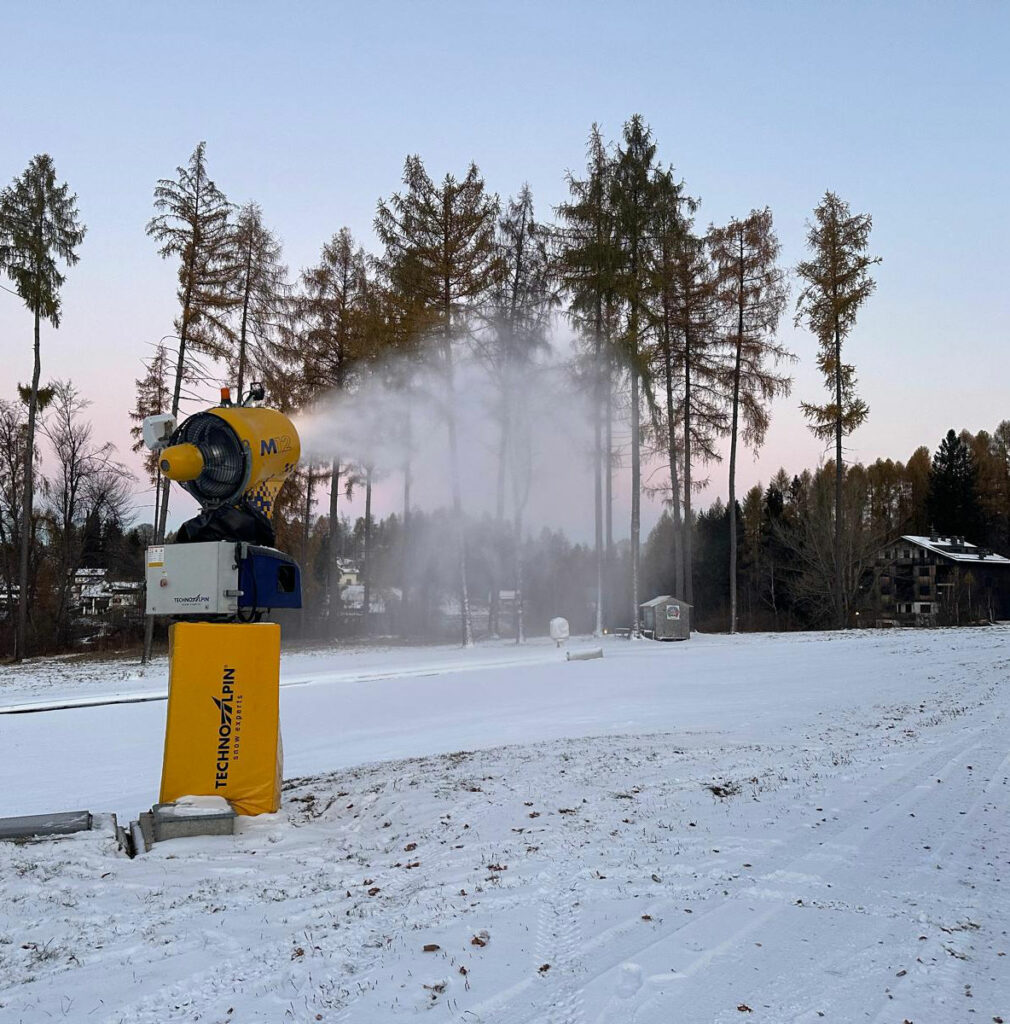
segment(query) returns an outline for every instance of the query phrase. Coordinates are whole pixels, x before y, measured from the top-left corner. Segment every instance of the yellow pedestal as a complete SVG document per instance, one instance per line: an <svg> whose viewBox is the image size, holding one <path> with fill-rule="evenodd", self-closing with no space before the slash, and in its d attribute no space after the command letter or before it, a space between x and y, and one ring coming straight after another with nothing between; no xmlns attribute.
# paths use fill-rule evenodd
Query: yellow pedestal
<svg viewBox="0 0 1010 1024"><path fill-rule="evenodd" d="M229 800L238 814L249 815L276 812L280 806L283 763L279 724L279 686L280 626L271 623L241 624L179 622L169 629L170 682L160 802L169 802L185 795L220 795Z"/></svg>

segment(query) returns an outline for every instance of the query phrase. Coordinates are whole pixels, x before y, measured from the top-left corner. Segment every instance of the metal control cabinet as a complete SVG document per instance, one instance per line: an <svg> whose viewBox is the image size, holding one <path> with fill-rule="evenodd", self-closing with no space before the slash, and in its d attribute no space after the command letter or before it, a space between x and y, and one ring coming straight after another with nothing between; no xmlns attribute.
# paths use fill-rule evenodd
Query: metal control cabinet
<svg viewBox="0 0 1010 1024"><path fill-rule="evenodd" d="M234 615L238 612L240 595L238 558L240 546L233 541L162 545L148 548L146 562L147 601L146 610L148 615Z"/></svg>

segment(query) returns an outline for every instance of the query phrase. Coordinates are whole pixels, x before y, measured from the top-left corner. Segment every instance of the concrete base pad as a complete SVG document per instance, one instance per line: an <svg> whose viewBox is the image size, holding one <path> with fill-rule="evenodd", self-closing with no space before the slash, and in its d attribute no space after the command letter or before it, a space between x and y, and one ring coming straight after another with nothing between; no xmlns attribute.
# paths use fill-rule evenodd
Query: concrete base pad
<svg viewBox="0 0 1010 1024"><path fill-rule="evenodd" d="M212 810L202 807L188 807L181 803L156 804L152 810L153 838L155 842L176 838L211 835L233 835L236 815L234 810L229 807Z"/></svg>

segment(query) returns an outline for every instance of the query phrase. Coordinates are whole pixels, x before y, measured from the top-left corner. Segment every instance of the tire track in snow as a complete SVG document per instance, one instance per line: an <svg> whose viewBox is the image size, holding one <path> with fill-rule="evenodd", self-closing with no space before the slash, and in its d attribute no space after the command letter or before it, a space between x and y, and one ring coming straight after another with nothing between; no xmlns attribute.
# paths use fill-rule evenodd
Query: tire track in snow
<svg viewBox="0 0 1010 1024"><path fill-rule="evenodd" d="M682 906L664 902L648 906L650 916L679 922L674 926L659 925L646 942L642 942L640 914L632 915L588 939L583 945L578 990L588 1006L595 1006L625 985L626 966L667 944L676 943L684 948L699 947L687 962L680 961L673 970L647 977L638 992L622 1003L625 1019L653 1020L651 1014L669 1011L669 1000L680 997L670 989L683 987L721 957L727 956L755 932L795 907L782 892L773 905L740 921L744 902L772 898L742 892L729 897L715 897L718 904L681 922ZM869 791L860 790L839 813L839 818L858 814L856 820L837 825L834 834L812 829L799 851L794 843L762 868L763 875L805 875L820 879L819 862L825 860L846 872L864 850L929 797L933 789L925 780L950 771L978 747L980 728L974 728L968 741L961 741L953 754L950 746L929 750L897 775L875 783ZM502 1017L509 1024L530 1024L543 1017L542 1016ZM840 976L837 987L846 991L849 978ZM831 845L836 851L825 859L822 848ZM832 928L826 925L826 941L830 941ZM594 1019L603 1022L609 1018L605 1015ZM872 808L866 816L864 803Z"/></svg>
<svg viewBox="0 0 1010 1024"><path fill-rule="evenodd" d="M551 1003L547 1016L542 1018L546 1024L583 1024L581 992L576 980L579 969L579 954L582 948L581 905L577 887L564 892L559 888L556 877L549 877L539 892L540 905L536 946L536 958L538 963L532 968L539 973L545 965L549 965L545 980L549 986Z"/></svg>

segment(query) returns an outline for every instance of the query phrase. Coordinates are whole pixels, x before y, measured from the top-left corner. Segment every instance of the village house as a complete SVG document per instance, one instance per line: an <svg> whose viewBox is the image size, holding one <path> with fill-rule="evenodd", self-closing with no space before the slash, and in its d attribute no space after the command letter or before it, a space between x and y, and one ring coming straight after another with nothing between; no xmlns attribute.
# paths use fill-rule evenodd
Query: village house
<svg viewBox="0 0 1010 1024"><path fill-rule="evenodd" d="M84 568L76 571L71 586L71 603L80 615L90 617L107 617L111 612L138 616L141 612L143 583L139 581L108 580L108 570L104 568Z"/></svg>
<svg viewBox="0 0 1010 1024"><path fill-rule="evenodd" d="M339 573L338 586L343 587L351 585L357 585L360 580L360 570L356 562L344 559L338 559L336 563Z"/></svg>
<svg viewBox="0 0 1010 1024"><path fill-rule="evenodd" d="M879 625L926 625L963 623L1010 618L1010 559L970 543L960 536L921 536L905 535L887 544L878 555L874 593Z"/></svg>

